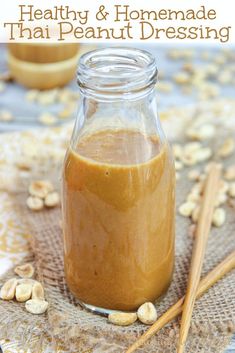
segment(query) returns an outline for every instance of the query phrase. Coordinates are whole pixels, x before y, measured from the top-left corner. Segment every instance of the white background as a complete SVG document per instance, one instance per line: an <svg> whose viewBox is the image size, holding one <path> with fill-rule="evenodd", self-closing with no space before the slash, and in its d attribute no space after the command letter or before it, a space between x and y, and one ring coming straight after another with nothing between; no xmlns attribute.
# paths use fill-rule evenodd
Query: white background
<svg viewBox="0 0 235 353"><path fill-rule="evenodd" d="M18 22L20 11L17 5L34 5L35 9L40 8L41 10L46 9L53 9L54 6L69 5L72 10L81 11L89 10L89 22L82 27L94 26L92 27L100 26L109 28L112 27L121 27L127 24L126 22L114 22L114 5L129 5L131 10L153 10L158 11L162 9L181 10L191 9L198 10L202 4L207 10L212 9L216 10L217 16L216 20L205 20L175 21L159 20L152 23L154 27L162 28L184 26L190 27L192 26L199 27L200 25L207 26L218 29L221 27L231 26L229 42L224 44L235 44L234 21L234 0L206 0L202 1L194 0L182 0L178 1L174 0L163 0L159 1L147 0L111 0L107 1L93 0L87 0L83 2L79 2L75 0L68 0L64 1L52 0L48 1L44 0L37 2L30 0L10 0L4 1L2 0L0 6L0 42L5 42L9 41L9 29L4 28L3 25L6 22ZM222 44L219 40L211 39L185 40L167 39L163 33L160 39L150 38L148 42L169 43L206 43L204 44L213 43ZM48 20L46 23L42 20L29 23L24 22L25 26L31 25L38 26L49 25L51 34L54 25L55 31L55 38L39 41L46 42L56 42L58 37L58 28L57 21ZM96 21L96 15L100 5L105 5L105 8L110 14L105 21ZM132 21L133 28L132 33L134 39L125 41L142 42L147 42L139 40L140 32L140 26L138 21ZM67 41L94 42L104 42L104 40L86 39L79 40L73 37L73 32L65 38ZM74 27L82 26L78 21L73 23ZM20 40L22 41L29 42L27 38ZM106 40L106 42L114 42L114 40ZM124 40L116 40L116 42L124 42ZM29 41L36 41L35 39Z"/></svg>

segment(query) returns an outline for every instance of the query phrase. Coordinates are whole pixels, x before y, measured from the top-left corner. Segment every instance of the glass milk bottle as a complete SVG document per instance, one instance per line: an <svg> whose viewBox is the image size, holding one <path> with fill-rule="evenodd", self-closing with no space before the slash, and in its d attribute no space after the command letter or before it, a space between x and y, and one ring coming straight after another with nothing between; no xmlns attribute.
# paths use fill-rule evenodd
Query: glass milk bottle
<svg viewBox="0 0 235 353"><path fill-rule="evenodd" d="M82 98L70 145L65 159L63 171L63 219L65 272L68 285L72 292L86 308L107 314L110 310L131 311L135 310L143 303L149 301L154 302L166 292L171 281L174 263L174 246L175 174L172 153L162 130L157 111L155 86L157 79L157 71L155 58L147 52L141 50L115 47L95 50L82 56L78 68L78 83Z"/></svg>

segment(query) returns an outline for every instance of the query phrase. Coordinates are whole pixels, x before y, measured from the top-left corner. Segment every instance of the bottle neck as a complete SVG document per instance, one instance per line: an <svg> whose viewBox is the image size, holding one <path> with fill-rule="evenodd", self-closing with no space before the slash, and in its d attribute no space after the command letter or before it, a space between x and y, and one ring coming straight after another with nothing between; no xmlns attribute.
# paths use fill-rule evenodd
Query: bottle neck
<svg viewBox="0 0 235 353"><path fill-rule="evenodd" d="M85 54L80 60L77 77L80 90L82 95L98 101L125 101L129 100L134 101L139 100L151 94L157 80L157 71L155 59L152 55L145 51L135 49L121 48L113 48L101 49Z"/></svg>

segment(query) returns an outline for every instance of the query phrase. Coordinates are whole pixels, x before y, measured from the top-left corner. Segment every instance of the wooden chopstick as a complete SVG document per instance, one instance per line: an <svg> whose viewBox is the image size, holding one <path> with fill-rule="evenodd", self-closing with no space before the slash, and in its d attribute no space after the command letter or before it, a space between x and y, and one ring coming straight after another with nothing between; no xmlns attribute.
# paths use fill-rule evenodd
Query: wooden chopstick
<svg viewBox="0 0 235 353"><path fill-rule="evenodd" d="M132 353L141 346L149 339L168 323L181 313L183 308L184 297L183 297L177 302L166 312L141 336L134 344L127 349L126 353ZM205 292L225 275L233 269L235 269L235 251L234 251L229 255L218 265L203 278L200 282L197 290L196 297L197 298L201 297Z"/></svg>
<svg viewBox="0 0 235 353"><path fill-rule="evenodd" d="M198 286L200 279L203 262L208 238L211 226L214 207L220 179L221 171L221 166L213 163L209 171L205 184L198 222L196 232L195 242L193 248L192 257L186 293L183 308L180 331L177 353L183 353L189 329Z"/></svg>

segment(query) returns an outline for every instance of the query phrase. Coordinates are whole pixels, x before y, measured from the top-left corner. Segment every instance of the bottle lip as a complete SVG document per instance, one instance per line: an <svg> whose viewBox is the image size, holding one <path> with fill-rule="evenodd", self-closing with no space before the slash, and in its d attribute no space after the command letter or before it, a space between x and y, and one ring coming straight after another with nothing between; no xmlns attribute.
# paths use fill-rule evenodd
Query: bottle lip
<svg viewBox="0 0 235 353"><path fill-rule="evenodd" d="M107 48L102 48L91 51L81 56L78 67L77 79L81 92L85 94L110 95L117 96L145 91L153 87L157 80L157 70L155 57L147 51L139 49L126 47L111 47Z"/></svg>

